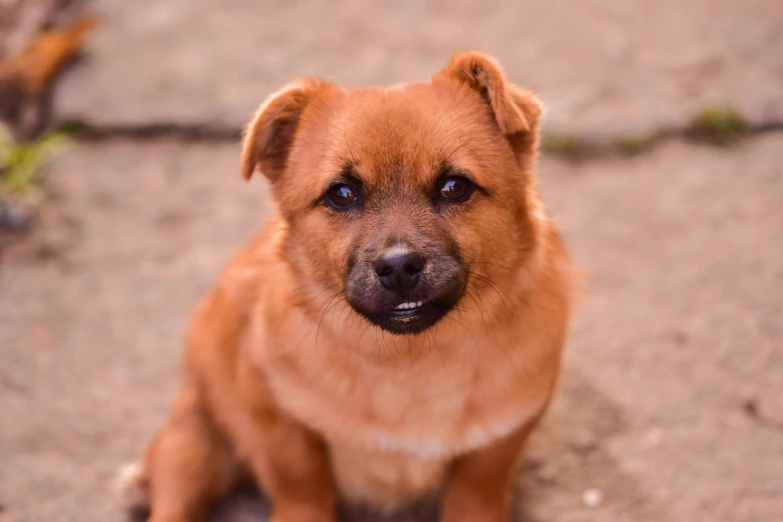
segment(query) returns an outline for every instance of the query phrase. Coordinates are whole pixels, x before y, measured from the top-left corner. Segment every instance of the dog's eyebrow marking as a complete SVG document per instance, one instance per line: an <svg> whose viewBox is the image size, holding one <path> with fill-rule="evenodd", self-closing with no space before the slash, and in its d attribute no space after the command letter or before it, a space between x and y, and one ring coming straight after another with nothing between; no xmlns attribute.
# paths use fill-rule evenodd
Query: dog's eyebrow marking
<svg viewBox="0 0 783 522"><path fill-rule="evenodd" d="M321 145L328 149L336 156L347 166L351 166L356 163L354 162L356 161L346 159L346 158L341 155L330 146L324 142L320 142ZM346 144L347 146L347 141Z"/></svg>
<svg viewBox="0 0 783 522"><path fill-rule="evenodd" d="M355 157L349 143L347 137L346 132L347 131L343 130L343 140L345 144L348 149L351 159L353 165L358 165L358 161Z"/></svg>
<svg viewBox="0 0 783 522"><path fill-rule="evenodd" d="M455 170L453 166L446 160L442 160L438 166L436 170L436 180L447 177L448 175L453 174Z"/></svg>
<svg viewBox="0 0 783 522"><path fill-rule="evenodd" d="M352 162L347 162L336 178L341 179L346 181L350 181L360 186L362 185L362 181L357 172Z"/></svg>

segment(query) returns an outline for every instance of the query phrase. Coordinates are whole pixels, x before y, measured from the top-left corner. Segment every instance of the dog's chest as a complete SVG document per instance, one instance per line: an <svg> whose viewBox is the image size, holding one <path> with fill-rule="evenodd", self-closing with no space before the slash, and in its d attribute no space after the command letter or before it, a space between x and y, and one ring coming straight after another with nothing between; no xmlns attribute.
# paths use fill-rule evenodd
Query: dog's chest
<svg viewBox="0 0 783 522"><path fill-rule="evenodd" d="M440 487L451 459L460 454L489 444L497 438L512 431L520 422L517 414L501 412L497 417L489 413L490 405L486 407L486 415L477 414L478 405L467 389L454 389L440 396L428 396L424 393L415 393L410 389L398 389L385 383L379 383L371 393L373 401L364 412L370 414L364 419L348 419L344 426L353 425L356 429L326 434L333 470L339 489L344 497L391 509L432 494Z"/></svg>
<svg viewBox="0 0 783 522"><path fill-rule="evenodd" d="M519 393L513 385L514 373L503 367L487 375L488 368L465 364L449 364L439 360L430 365L422 364L392 372L365 369L359 372L338 363L308 359L307 362L281 362L269 368L270 383L282 407L320 433L328 443L335 477L343 496L391 507L434 491L439 487L448 464L454 456L485 446L516 429L538 409L537 400Z"/></svg>

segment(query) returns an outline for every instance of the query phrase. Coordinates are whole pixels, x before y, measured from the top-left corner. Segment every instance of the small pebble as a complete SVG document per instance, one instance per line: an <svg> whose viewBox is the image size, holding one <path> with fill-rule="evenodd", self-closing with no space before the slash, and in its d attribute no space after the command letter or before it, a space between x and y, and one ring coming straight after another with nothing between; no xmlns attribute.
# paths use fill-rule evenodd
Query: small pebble
<svg viewBox="0 0 783 522"><path fill-rule="evenodd" d="M26 228L30 225L36 215L31 209L18 205L0 201L0 229L15 230L21 230Z"/></svg>
<svg viewBox="0 0 783 522"><path fill-rule="evenodd" d="M546 465L546 464L537 469L537 477L542 483L552 484L556 483L558 474L558 470L556 466L550 464Z"/></svg>
<svg viewBox="0 0 783 522"><path fill-rule="evenodd" d="M583 493L582 497L582 501L585 506L589 508L594 508L598 507L601 503L603 499L603 494L599 489L595 488L587 488Z"/></svg>
<svg viewBox="0 0 783 522"><path fill-rule="evenodd" d="M593 452L598 446L597 441L593 434L587 431L582 431L575 434L571 442L571 445L575 452L582 454L587 454Z"/></svg>
<svg viewBox="0 0 783 522"><path fill-rule="evenodd" d="M658 445L661 441L663 437L662 431L658 428L652 428L645 433L644 439L644 443L649 446L653 446Z"/></svg>

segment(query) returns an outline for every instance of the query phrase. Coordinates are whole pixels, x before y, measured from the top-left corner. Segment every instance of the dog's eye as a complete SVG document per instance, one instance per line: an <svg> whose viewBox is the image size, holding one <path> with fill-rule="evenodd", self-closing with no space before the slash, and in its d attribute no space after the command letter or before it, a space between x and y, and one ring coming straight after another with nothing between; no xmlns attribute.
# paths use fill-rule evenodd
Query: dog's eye
<svg viewBox="0 0 783 522"><path fill-rule="evenodd" d="M467 178L460 176L451 176L444 181L439 190L440 196L444 199L453 202L458 202L466 200L471 195L473 188L472 182Z"/></svg>
<svg viewBox="0 0 783 522"><path fill-rule="evenodd" d="M358 201L358 197L357 193L350 185L343 183L339 183L333 185L326 190L324 200L332 207L338 210L343 210L349 208Z"/></svg>

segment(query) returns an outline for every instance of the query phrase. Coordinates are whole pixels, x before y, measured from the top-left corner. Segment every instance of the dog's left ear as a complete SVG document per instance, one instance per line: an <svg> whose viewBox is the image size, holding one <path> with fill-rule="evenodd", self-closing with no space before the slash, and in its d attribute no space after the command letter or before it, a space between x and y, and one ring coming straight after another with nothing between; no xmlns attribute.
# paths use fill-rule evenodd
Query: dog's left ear
<svg viewBox="0 0 783 522"><path fill-rule="evenodd" d="M465 52L453 56L448 65L438 75L464 84L477 91L485 98L492 110L499 128L504 134L509 136L521 133L529 133L537 129L538 120L543 108L533 93L522 90L507 81L501 67L492 59L482 54L473 52Z"/></svg>

